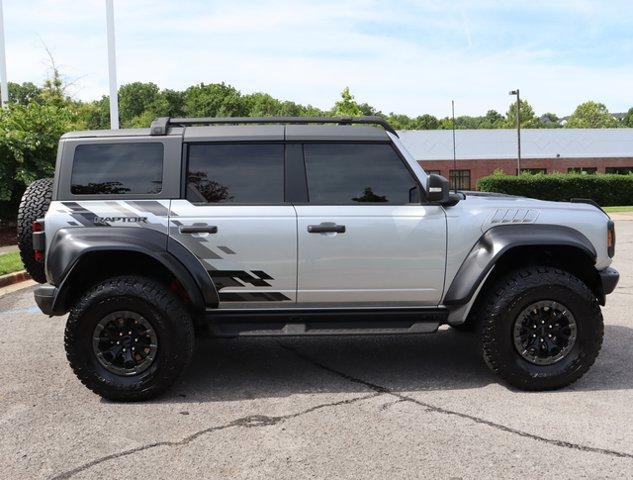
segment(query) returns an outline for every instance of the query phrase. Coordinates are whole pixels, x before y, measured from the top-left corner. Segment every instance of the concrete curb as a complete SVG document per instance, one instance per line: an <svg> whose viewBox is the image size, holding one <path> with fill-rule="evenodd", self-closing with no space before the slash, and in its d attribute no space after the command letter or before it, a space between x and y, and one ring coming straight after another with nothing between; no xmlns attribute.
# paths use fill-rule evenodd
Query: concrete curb
<svg viewBox="0 0 633 480"><path fill-rule="evenodd" d="M15 272L7 274L0 276L0 288L15 284L21 282L29 280L31 278L25 270L21 271Z"/></svg>

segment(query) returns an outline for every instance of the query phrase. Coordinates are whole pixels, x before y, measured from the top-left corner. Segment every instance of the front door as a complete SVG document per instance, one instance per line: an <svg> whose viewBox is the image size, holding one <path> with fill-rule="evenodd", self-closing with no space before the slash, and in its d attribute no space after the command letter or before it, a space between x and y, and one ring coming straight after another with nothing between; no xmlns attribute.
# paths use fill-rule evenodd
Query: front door
<svg viewBox="0 0 633 480"><path fill-rule="evenodd" d="M186 177L186 199L171 201L170 235L194 253L207 269L218 291L221 308L283 307L296 301L296 261L297 257L296 226L296 214L293 207L284 203L284 145L280 143L210 143L189 145Z"/></svg>
<svg viewBox="0 0 633 480"><path fill-rule="evenodd" d="M309 201L306 205L296 205L298 220L298 282L297 299L298 303L346 306L377 305L437 305L441 298L444 279L446 244L446 222L444 210L440 206L421 205L419 199L419 186L404 162L390 144L346 143L316 143L303 145Z"/></svg>

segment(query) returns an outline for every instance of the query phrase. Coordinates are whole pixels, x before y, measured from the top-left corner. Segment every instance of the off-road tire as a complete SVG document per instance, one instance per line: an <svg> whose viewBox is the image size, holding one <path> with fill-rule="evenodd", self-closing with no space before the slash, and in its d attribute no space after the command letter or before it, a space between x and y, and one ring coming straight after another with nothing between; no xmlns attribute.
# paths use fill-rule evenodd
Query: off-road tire
<svg viewBox="0 0 633 480"><path fill-rule="evenodd" d="M192 357L195 343L192 319L176 295L160 283L148 278L137 276L122 276L110 279L91 288L71 310L65 329L65 347L68 360L75 374L86 387L106 399L117 401L139 401L153 398L168 389L186 369ZM142 315L150 324L158 338L158 351L152 363L144 372L130 376L117 375L108 370L99 362L93 349L92 338L97 323L108 314L116 311L131 311Z"/></svg>
<svg viewBox="0 0 633 480"><path fill-rule="evenodd" d="M21 260L32 279L40 283L46 283L46 279L44 265L44 261L38 261L34 258L32 232L32 225L35 220L44 217L49 207L52 197L53 179L49 178L37 180L29 185L22 196L18 211L17 222L17 237Z"/></svg>
<svg viewBox="0 0 633 480"><path fill-rule="evenodd" d="M536 391L557 389L573 383L585 374L594 362L601 348L604 330L603 320L597 299L585 283L570 273L547 266L535 266L518 270L507 275L488 288L484 301L480 304L481 338L481 349L484 360L490 369L510 384L520 389ZM537 365L526 360L518 353L513 340L513 328L515 320L523 309L540 300L549 300L558 302L568 308L573 315L577 325L577 336L573 347L566 356L551 365Z"/></svg>

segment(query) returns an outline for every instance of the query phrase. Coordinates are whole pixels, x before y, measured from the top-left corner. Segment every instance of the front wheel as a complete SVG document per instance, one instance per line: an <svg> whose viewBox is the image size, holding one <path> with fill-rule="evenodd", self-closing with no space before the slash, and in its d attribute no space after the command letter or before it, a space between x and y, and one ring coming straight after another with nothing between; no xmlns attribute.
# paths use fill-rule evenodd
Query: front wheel
<svg viewBox="0 0 633 480"><path fill-rule="evenodd" d="M89 290L70 312L65 331L65 346L68 360L74 372L86 387L105 398L118 401L135 401L148 399L157 396L171 386L186 368L192 356L194 347L194 332L191 318L178 298L166 287L151 279L134 276L122 276L105 281Z"/></svg>
<svg viewBox="0 0 633 480"><path fill-rule="evenodd" d="M585 374L594 362L601 348L604 327L599 305L593 293L581 280L567 272L544 266L527 268L513 272L501 279L489 289L481 308L481 343L483 357L489 368L515 387L525 390L548 390L560 388L572 383Z"/></svg>

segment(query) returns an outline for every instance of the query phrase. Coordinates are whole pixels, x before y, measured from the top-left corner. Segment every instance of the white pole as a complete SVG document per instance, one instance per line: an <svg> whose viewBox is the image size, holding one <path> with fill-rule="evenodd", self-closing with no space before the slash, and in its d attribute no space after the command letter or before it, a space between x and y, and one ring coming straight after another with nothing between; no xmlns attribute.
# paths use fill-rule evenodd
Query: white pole
<svg viewBox="0 0 633 480"><path fill-rule="evenodd" d="M6 107L8 100L8 88L6 66L5 44L4 25L3 13L2 4L2 0L0 0L0 84L1 94L0 99L2 108Z"/></svg>
<svg viewBox="0 0 633 480"><path fill-rule="evenodd" d="M117 85L116 70L115 34L114 29L114 13L113 0L106 0L107 37L108 57L109 84L110 92L110 117L111 129L119 129L118 95Z"/></svg>

